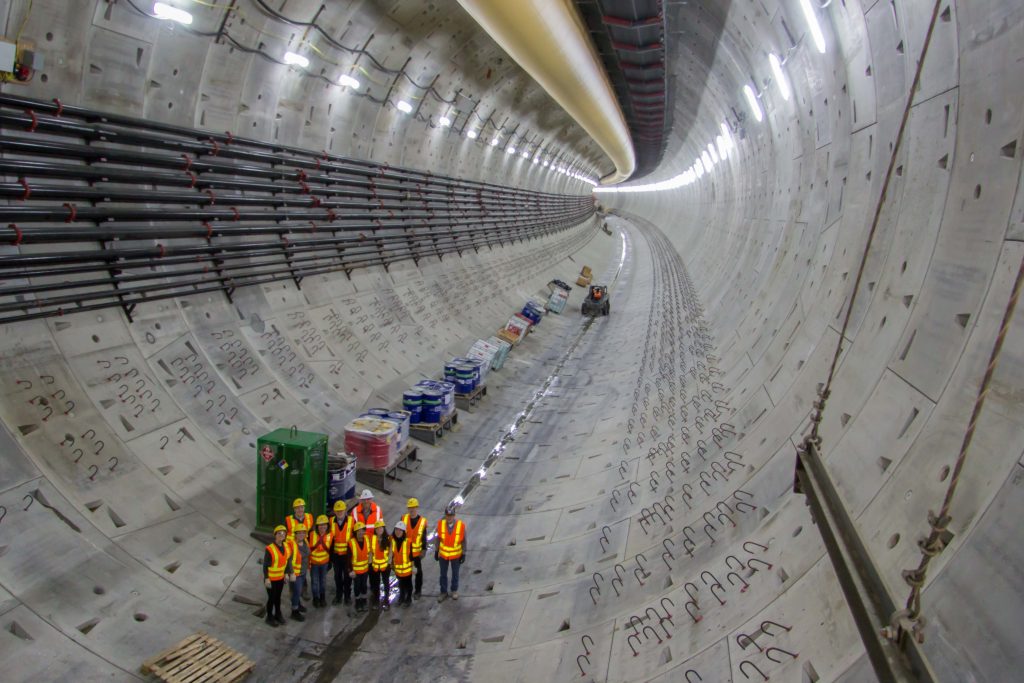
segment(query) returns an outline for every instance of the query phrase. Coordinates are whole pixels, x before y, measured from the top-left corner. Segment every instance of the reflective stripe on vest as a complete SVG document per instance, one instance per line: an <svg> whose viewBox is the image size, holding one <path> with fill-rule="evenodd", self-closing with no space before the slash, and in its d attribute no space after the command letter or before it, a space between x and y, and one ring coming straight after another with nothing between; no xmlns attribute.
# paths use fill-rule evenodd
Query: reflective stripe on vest
<svg viewBox="0 0 1024 683"><path fill-rule="evenodd" d="M464 523L460 520L457 520L452 534L448 534L446 521L442 518L438 523L437 532L439 557L446 560L458 559L462 554L462 548L465 535Z"/></svg>
<svg viewBox="0 0 1024 683"><path fill-rule="evenodd" d="M411 540L412 545L411 548L413 557L422 557L424 550L422 542L427 524L427 520L423 516L419 516L417 524L414 527L410 525L410 514L404 514L402 520L406 526L407 537Z"/></svg>
<svg viewBox="0 0 1024 683"><path fill-rule="evenodd" d="M368 530L373 528L378 521L383 521L382 511L379 505L371 502L371 508L369 513L364 515L361 505L357 505L352 512L352 518L357 522L362 522Z"/></svg>
<svg viewBox="0 0 1024 683"><path fill-rule="evenodd" d="M361 544L355 536L350 540L349 547L349 553L351 557L352 567L352 571L357 574L363 574L367 572L369 567L369 557L371 549L370 541L369 537L365 536Z"/></svg>
<svg viewBox="0 0 1024 683"><path fill-rule="evenodd" d="M333 541L333 537L330 531L321 535L314 529L310 534L309 547L310 545L310 561L311 565L322 565L327 564L330 560L330 552Z"/></svg>
<svg viewBox="0 0 1024 683"><path fill-rule="evenodd" d="M267 577L272 581L283 580L290 556L290 549L286 544L284 548L279 549L275 543L271 543L266 548L271 557L271 563L267 570Z"/></svg>
<svg viewBox="0 0 1024 683"><path fill-rule="evenodd" d="M335 554L342 555L347 555L349 542L352 538L353 524L352 518L346 515L343 520L340 532L336 515L331 518L331 533L334 541L333 550Z"/></svg>
<svg viewBox="0 0 1024 683"><path fill-rule="evenodd" d="M296 575L304 574L302 563L302 555L297 541L293 539L286 539L285 545L289 549L289 553L291 557L293 569L293 573Z"/></svg>
<svg viewBox="0 0 1024 683"><path fill-rule="evenodd" d="M293 515L289 515L286 519L287 537L289 540L294 538L294 531L296 527L302 526L308 531L313 527L313 516L307 513L304 517L302 524Z"/></svg>
<svg viewBox="0 0 1024 683"><path fill-rule="evenodd" d="M413 562L411 552L411 546L408 536L400 540L393 539L391 543L393 559L393 564L396 576L401 577L406 577L411 575L413 567Z"/></svg>
<svg viewBox="0 0 1024 683"><path fill-rule="evenodd" d="M389 545L386 536L380 538L375 534L372 538L372 568L376 571L382 571L388 568L389 564Z"/></svg>

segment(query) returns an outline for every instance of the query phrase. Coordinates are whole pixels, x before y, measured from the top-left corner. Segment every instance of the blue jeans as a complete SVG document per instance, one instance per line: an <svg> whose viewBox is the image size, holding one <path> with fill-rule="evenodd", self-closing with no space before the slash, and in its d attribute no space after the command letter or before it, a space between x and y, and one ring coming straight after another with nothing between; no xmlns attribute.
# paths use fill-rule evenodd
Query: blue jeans
<svg viewBox="0 0 1024 683"><path fill-rule="evenodd" d="M290 584L291 596L291 602L293 611L297 611L301 603L300 598L302 592L302 588L306 579L306 574L295 576L295 581Z"/></svg>
<svg viewBox="0 0 1024 683"><path fill-rule="evenodd" d="M311 565L310 570L311 590L311 594L314 599L325 600L326 590L326 580L327 570L330 565L324 564L322 565Z"/></svg>
<svg viewBox="0 0 1024 683"><path fill-rule="evenodd" d="M451 589L452 592L457 592L459 585L459 574L461 563L461 558L450 560L439 558L440 568L440 592L443 594L448 592L448 570L450 565L452 574Z"/></svg>

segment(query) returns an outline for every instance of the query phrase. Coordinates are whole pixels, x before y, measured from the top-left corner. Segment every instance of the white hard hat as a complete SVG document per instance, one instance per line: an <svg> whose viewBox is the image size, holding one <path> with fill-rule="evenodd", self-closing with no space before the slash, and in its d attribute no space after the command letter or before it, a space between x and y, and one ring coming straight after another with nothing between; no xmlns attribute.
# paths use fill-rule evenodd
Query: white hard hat
<svg viewBox="0 0 1024 683"><path fill-rule="evenodd" d="M401 530L405 531L406 530L406 526L404 522L403 521L399 521L395 526L395 530Z"/></svg>
<svg viewBox="0 0 1024 683"><path fill-rule="evenodd" d="M372 492L368 489L364 489L361 493L359 497L360 500L369 500L374 498Z"/></svg>

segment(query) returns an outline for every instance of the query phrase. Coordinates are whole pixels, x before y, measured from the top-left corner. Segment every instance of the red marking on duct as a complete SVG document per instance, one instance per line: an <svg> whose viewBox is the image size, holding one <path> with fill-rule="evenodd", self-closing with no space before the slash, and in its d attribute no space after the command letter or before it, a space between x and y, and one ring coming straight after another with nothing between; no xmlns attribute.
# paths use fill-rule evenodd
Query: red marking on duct
<svg viewBox="0 0 1024 683"><path fill-rule="evenodd" d="M319 207L322 203L320 197L314 195L313 197L312 195L312 206L317 207Z"/></svg>
<svg viewBox="0 0 1024 683"><path fill-rule="evenodd" d="M231 131L225 131L227 138L225 145L229 145L234 141L234 137Z"/></svg>
<svg viewBox="0 0 1024 683"><path fill-rule="evenodd" d="M211 189L207 189L203 191L206 194L210 197L210 205L214 205L215 204L216 198L214 191Z"/></svg>
<svg viewBox="0 0 1024 683"><path fill-rule="evenodd" d="M190 178L190 183L189 188L195 188L197 181L197 176L194 172L190 171L184 171Z"/></svg>
<svg viewBox="0 0 1024 683"><path fill-rule="evenodd" d="M311 234L315 234L317 227L316 223L312 221L309 221L309 222L311 226Z"/></svg>
<svg viewBox="0 0 1024 683"><path fill-rule="evenodd" d="M158 242L157 246L158 250L158 258L163 258L166 254L166 250L163 244Z"/></svg>
<svg viewBox="0 0 1024 683"><path fill-rule="evenodd" d="M235 207L231 207L231 209L234 215L233 220L236 221L240 221L240 214L239 210Z"/></svg>
<svg viewBox="0 0 1024 683"><path fill-rule="evenodd" d="M298 176L297 174L298 179L300 182L305 181L308 177L308 176L304 170L300 168L296 168Z"/></svg>
<svg viewBox="0 0 1024 683"><path fill-rule="evenodd" d="M181 154L182 157L185 161L184 171L189 172L193 164L193 159L186 154Z"/></svg>
<svg viewBox="0 0 1024 683"><path fill-rule="evenodd" d="M63 105L59 98L53 98L52 101L57 105L57 109L54 116L61 117L63 110Z"/></svg>
<svg viewBox="0 0 1024 683"><path fill-rule="evenodd" d="M202 225L207 228L206 240L210 241L212 237L213 231L212 225L207 221L203 221Z"/></svg>
<svg viewBox="0 0 1024 683"><path fill-rule="evenodd" d="M328 218L329 222L333 222L336 218L336 214L335 214L334 210L329 208L327 211Z"/></svg>
<svg viewBox="0 0 1024 683"><path fill-rule="evenodd" d="M32 121L29 127L27 128L28 132L35 132L38 125L38 118L34 110L30 109L26 109L26 113L30 116Z"/></svg>
<svg viewBox="0 0 1024 683"><path fill-rule="evenodd" d="M209 143L210 142L213 149L212 156L219 156L220 146L216 140L211 137L212 138L208 138Z"/></svg>
<svg viewBox="0 0 1024 683"><path fill-rule="evenodd" d="M68 209L69 213L68 217L65 219L65 223L69 223L73 222L76 218L77 214L77 209L75 205L68 203L64 203L63 206Z"/></svg>
<svg viewBox="0 0 1024 683"><path fill-rule="evenodd" d="M379 208L384 209L385 207L384 203L382 199L378 199Z"/></svg>
<svg viewBox="0 0 1024 683"><path fill-rule="evenodd" d="M7 226L14 231L15 235L15 240L11 243L15 246L19 246L22 242L23 238L23 234L20 228L14 223L11 223Z"/></svg>
<svg viewBox="0 0 1024 683"><path fill-rule="evenodd" d="M26 178L22 177L18 180L24 189L24 193L20 200L24 201L27 200L31 195L31 189Z"/></svg>

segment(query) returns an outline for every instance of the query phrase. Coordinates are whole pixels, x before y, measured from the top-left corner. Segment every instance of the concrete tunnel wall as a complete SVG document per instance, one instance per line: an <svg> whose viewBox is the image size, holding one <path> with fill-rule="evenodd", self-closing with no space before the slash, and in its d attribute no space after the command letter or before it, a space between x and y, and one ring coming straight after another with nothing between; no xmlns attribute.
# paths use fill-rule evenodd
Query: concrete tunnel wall
<svg viewBox="0 0 1024 683"><path fill-rule="evenodd" d="M794 630L758 642L800 652L798 660L755 660L775 680L874 680L802 499L789 493L794 450L832 351L923 33L929 2L862 3L846 0L824 9L827 55L799 48L786 65L795 94L788 104L767 88L765 123L746 122L734 154L698 184L671 192L601 197L638 218L612 221L616 239L594 234L593 226L477 256L342 275L240 292L236 310L216 296L180 300L144 311L130 324L115 310L2 329L4 438L0 533L0 659L16 679L129 680L141 660L201 627L258 659L258 679L314 680L295 655L332 642L333 632L264 636L246 600L259 599L255 545L248 536L253 482L251 436L273 423L337 432L349 415L372 403L395 401L402 386L495 327L510 309L554 276L565 278L585 262L610 280L619 258L619 233L630 247L614 297L616 313L566 361L578 378L562 380L575 402L547 408L536 441L516 445L518 464L482 487L466 508L484 574L497 586L466 588L464 624L430 612L423 641L394 652L367 639L341 675L374 667L394 675L449 671L474 680L577 679L582 635L593 638L593 680L678 680L692 669L708 680L746 680L753 651L736 643L769 618ZM917 564L916 541L941 497L1014 275L1021 258L1019 58L1024 19L1014 2L945 3L885 212L822 431L829 465L895 595L906 595L899 571ZM288 76L290 71L141 18L122 4L37 0L24 32L51 49L45 74L25 94L299 145L456 175L552 191L583 192L579 185L497 150L400 117L399 112ZM675 264L649 224L660 227L684 260L715 339L738 435L722 447L743 455L743 478L721 491L750 490L759 509L681 567L665 569L656 558L703 509L656 533L640 529L638 512L662 497L646 490L628 509L611 510L606 492L623 486L615 467L624 430L635 380L648 372L628 350L656 337L664 346L665 297ZM953 510L954 544L932 565L925 601L929 653L945 680L1009 680L1021 663L1013 626L1020 617L1020 452L1021 322L1016 318ZM353 3L326 16L355 34L385 36L390 59L479 88L486 97L581 147L587 142L511 69L496 88L478 75L497 51L451 12L400 2L388 15L372 3ZM712 138L750 75L767 78L766 50L781 51L802 21L797 2L732 2L703 97L692 130L677 131L659 176L678 174ZM699 624L676 608L676 638L633 657L628 644L629 618L666 597L685 603L684 583L718 572L752 540L764 544L773 571L746 576L752 587L718 607L705 587ZM501 428L547 374L559 344L577 334L568 318L549 321L544 348L532 339L503 400L481 420ZM605 523L618 562L646 551L655 580L623 586L623 599L590 601L592 570L612 571L599 540ZM225 397L225 421L159 376L163 366L195 352ZM105 381L116 363L135 370L162 399L160 410L129 427L118 417L117 388ZM430 499L429 518L454 491L438 482L465 469L489 434L457 442L432 464L446 474L430 482L413 476L402 491ZM384 299L406 316L386 355L350 310ZM292 382L287 363L267 351L282 336L317 376L309 387ZM249 382L224 368L227 338L239 339L263 379ZM335 344L357 347L341 363L303 344L307 319ZM568 444L560 460L544 459L544 445L571 434L569 405L591 429ZM51 418L31 398L40 386L76 406ZM439 54L430 48L464 42L475 45L474 59ZM78 467L67 434L90 443L82 460L99 471ZM473 291L442 324L452 290ZM634 453L635 480L645 482L654 468ZM294 16L312 16L317 2L286 4ZM432 636L443 633L460 645L438 651ZM8 5L8 27L20 23L24 6ZM381 642L402 631L380 622ZM384 505L397 512L403 496L395 494ZM515 568L545 566L539 577Z"/></svg>

